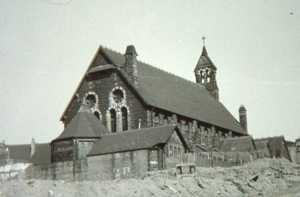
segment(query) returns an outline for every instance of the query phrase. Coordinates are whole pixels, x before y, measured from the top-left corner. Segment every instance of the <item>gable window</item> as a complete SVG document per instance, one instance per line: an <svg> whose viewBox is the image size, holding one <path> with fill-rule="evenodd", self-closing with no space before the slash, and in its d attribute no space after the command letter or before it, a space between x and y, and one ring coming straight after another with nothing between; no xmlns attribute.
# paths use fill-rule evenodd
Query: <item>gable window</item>
<svg viewBox="0 0 300 197"><path fill-rule="evenodd" d="M124 107L123 106L121 110L122 116L122 131L124 131L128 130L128 112L126 108Z"/></svg>
<svg viewBox="0 0 300 197"><path fill-rule="evenodd" d="M95 107L97 100L95 95L93 94L88 94L86 97L86 104L91 108Z"/></svg>
<svg viewBox="0 0 300 197"><path fill-rule="evenodd" d="M116 132L116 111L113 109L110 110L111 122L111 132Z"/></svg>
<svg viewBox="0 0 300 197"><path fill-rule="evenodd" d="M115 103L121 103L122 99L123 101L124 95L124 94L122 90L118 89L117 89L113 91L113 99Z"/></svg>

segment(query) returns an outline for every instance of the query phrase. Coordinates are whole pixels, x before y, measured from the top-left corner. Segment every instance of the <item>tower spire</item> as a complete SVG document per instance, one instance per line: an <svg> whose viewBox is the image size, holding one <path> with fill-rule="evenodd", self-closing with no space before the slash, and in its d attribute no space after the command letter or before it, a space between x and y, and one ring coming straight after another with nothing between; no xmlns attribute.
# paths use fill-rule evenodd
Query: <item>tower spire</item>
<svg viewBox="0 0 300 197"><path fill-rule="evenodd" d="M211 95L217 100L219 100L219 92L216 79L216 73L217 69L216 67L209 57L205 46L206 37L204 36L202 37L203 47L202 52L200 57L194 70L196 79L196 83L198 83L206 87L206 88Z"/></svg>

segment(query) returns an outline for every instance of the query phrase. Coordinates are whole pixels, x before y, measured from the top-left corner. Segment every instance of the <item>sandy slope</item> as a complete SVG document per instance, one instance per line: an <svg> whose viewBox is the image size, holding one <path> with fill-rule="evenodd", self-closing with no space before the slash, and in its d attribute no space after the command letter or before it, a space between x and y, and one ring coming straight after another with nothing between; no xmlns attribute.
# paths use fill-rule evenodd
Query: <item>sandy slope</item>
<svg viewBox="0 0 300 197"><path fill-rule="evenodd" d="M197 174L193 177L183 177L179 178L174 176L174 171L162 172L158 172L141 179L113 180L115 181L95 182L88 181L78 182L50 181L42 180L17 180L7 181L0 184L0 197L46 197L50 196L61 197L99 197L103 196L112 197L157 197L178 196L191 197L189 196L212 197L240 197L247 196L251 197L258 196L270 196L274 197L278 196L293 197L297 196L300 191L300 177L295 165L285 160L281 160L263 159L241 167L223 168L197 168ZM291 193L288 196L287 192Z"/></svg>

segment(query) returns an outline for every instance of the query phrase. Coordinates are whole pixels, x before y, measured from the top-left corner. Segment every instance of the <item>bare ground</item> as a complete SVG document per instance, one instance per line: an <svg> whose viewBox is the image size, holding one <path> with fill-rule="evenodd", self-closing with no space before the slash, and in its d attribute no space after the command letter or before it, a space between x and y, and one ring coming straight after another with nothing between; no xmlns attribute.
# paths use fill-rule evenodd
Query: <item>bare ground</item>
<svg viewBox="0 0 300 197"><path fill-rule="evenodd" d="M62 181L40 180L26 180L20 179L7 181L0 183L0 197L72 197L100 197L104 196L109 197L165 197L170 196L181 197L192 197L196 196L203 197L250 197L261 196L266 197L270 196L274 197L278 196L287 197L300 197L300 176L296 165L284 160L262 159L243 166L228 168L198 168L195 176L178 177L174 176L174 170L165 171L153 173L150 175L140 179L128 179L108 181L103 182L95 181L68 182Z"/></svg>

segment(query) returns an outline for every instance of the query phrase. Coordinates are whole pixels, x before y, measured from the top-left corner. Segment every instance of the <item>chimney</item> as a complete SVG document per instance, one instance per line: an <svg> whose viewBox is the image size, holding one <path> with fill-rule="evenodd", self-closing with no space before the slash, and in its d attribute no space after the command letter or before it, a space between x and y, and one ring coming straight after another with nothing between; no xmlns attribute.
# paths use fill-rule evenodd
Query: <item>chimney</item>
<svg viewBox="0 0 300 197"><path fill-rule="evenodd" d="M134 84L136 87L138 84L138 75L137 60L137 56L138 56L135 48L134 45L130 45L128 46L127 46L125 54L125 70L130 77L131 77Z"/></svg>
<svg viewBox="0 0 300 197"><path fill-rule="evenodd" d="M31 143L31 149L30 156L32 157L35 153L36 149L36 145L35 140L36 139L32 138Z"/></svg>
<svg viewBox="0 0 300 197"><path fill-rule="evenodd" d="M247 126L247 111L244 105L241 105L239 109L239 118L241 127L248 133Z"/></svg>

